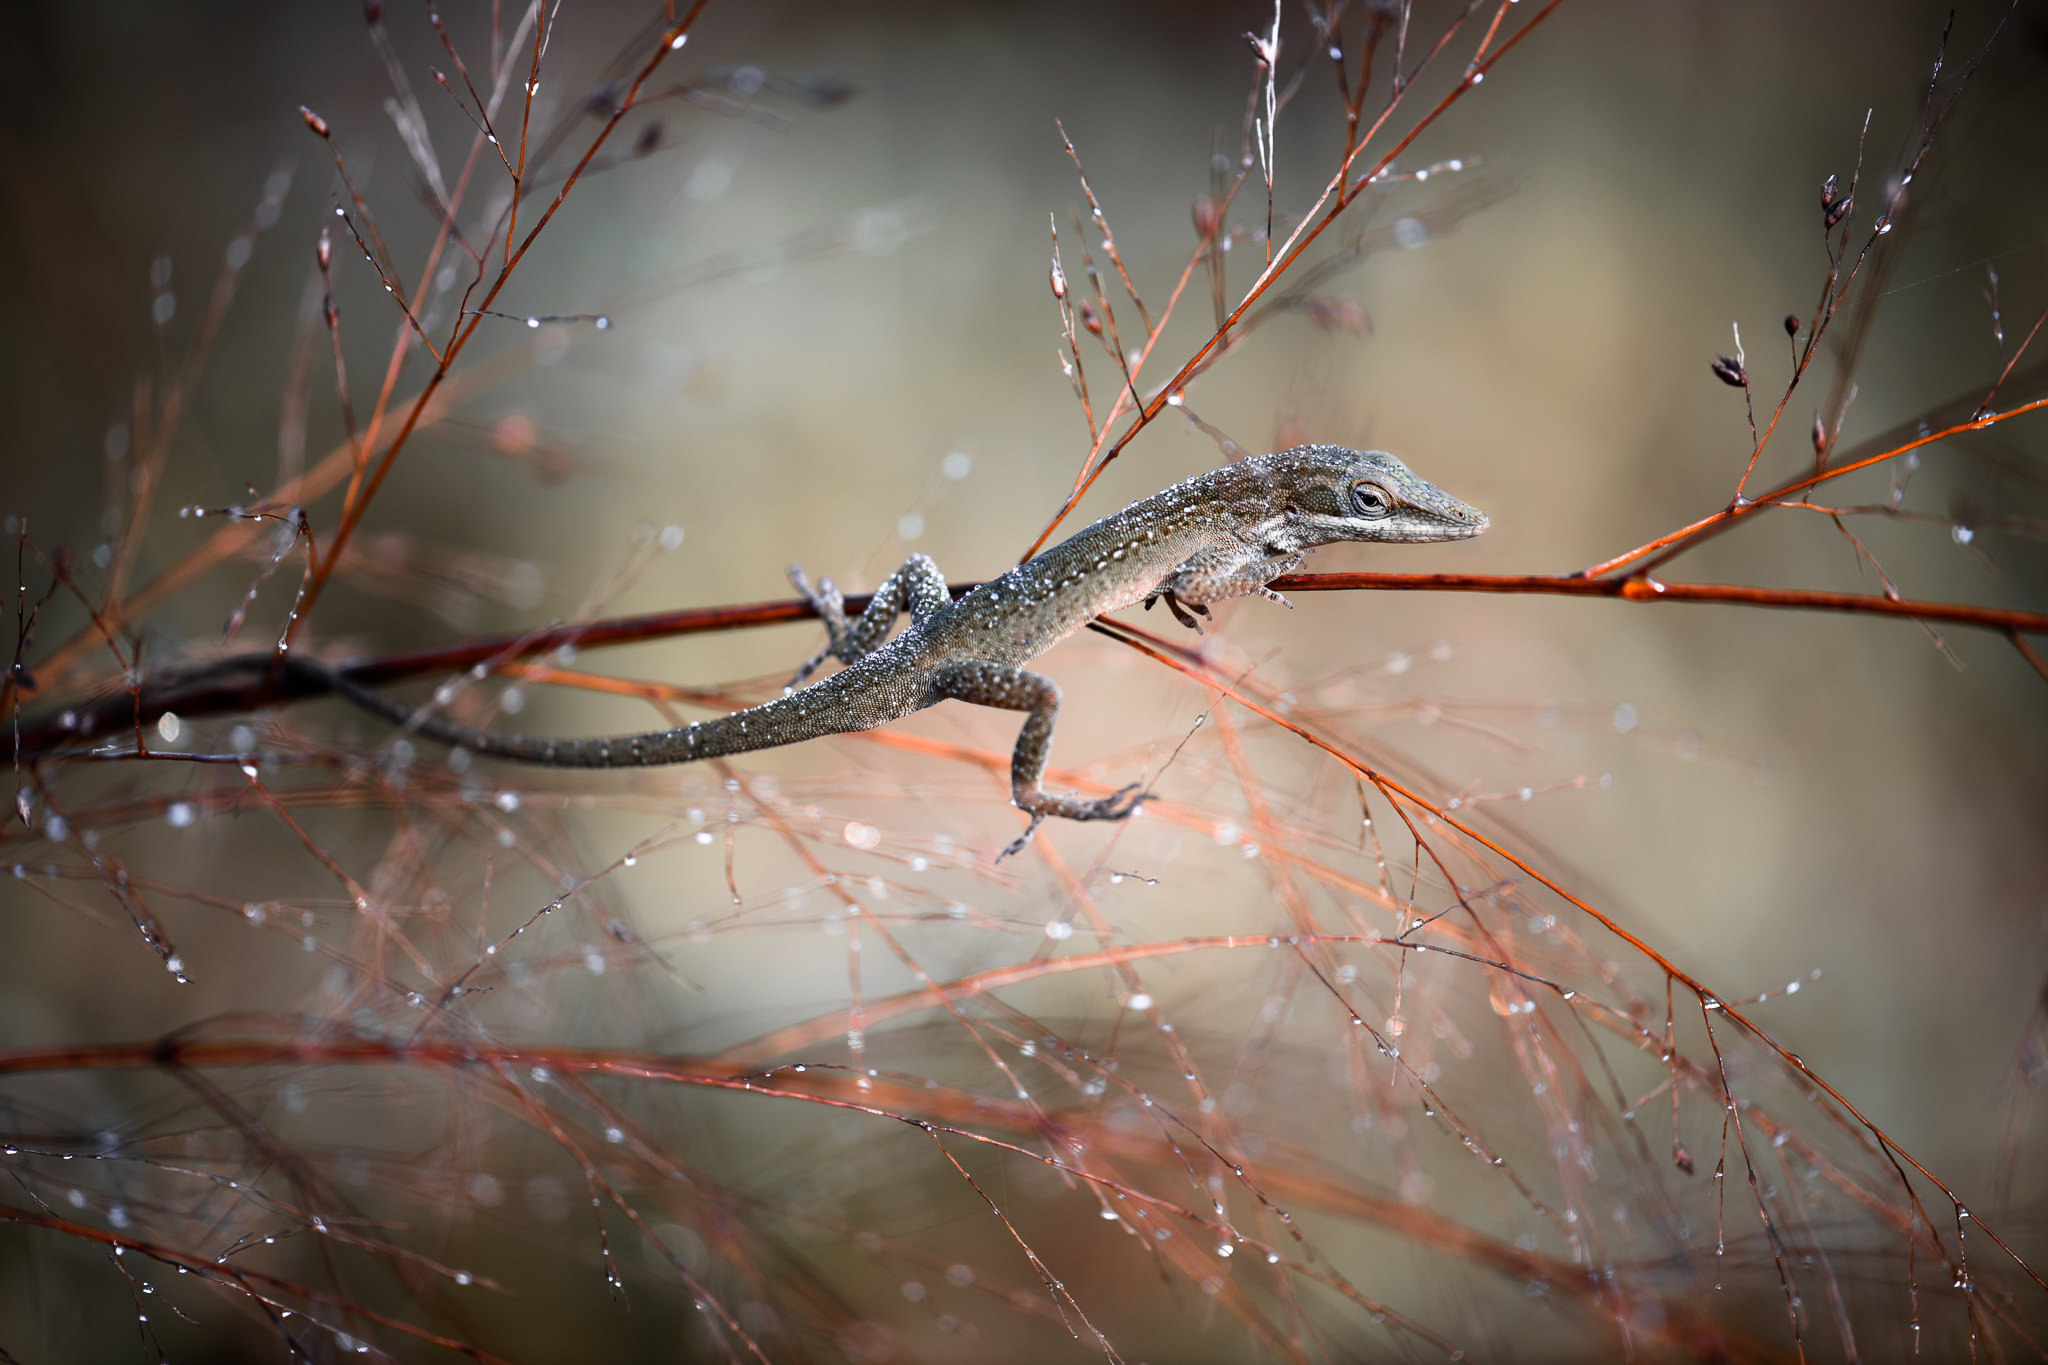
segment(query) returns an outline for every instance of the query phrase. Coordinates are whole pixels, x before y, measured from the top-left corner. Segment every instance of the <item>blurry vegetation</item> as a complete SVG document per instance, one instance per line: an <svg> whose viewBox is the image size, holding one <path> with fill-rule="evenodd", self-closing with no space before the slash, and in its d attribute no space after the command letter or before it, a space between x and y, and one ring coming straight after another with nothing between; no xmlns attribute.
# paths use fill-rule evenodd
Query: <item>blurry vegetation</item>
<svg viewBox="0 0 2048 1365"><path fill-rule="evenodd" d="M2048 28L2030 8L1542 3L799 10L461 3L20 11L0 52L6 533L20 565L6 709L16 776L0 849L0 1359L588 1359L599 1354L741 1360L1929 1359L2038 1357L2048 1336L2041 1084L2048 1076L2042 435L2048 331ZM1097 794L1144 779L1161 797L1125 826L1052 828L1006 865L1009 717L944 707L889 730L673 771L558 773L473 761L314 696L289 659L318 654L469 723L575 735L644 728L772 697L819 632L782 586L790 560L868 587L914 543L961 582L1217 460L1303 440L1388 448L1493 516L1474 545L1324 553L1278 607L1236 602L1199 638L1137 613L1044 659L1069 698L1047 783Z"/></svg>

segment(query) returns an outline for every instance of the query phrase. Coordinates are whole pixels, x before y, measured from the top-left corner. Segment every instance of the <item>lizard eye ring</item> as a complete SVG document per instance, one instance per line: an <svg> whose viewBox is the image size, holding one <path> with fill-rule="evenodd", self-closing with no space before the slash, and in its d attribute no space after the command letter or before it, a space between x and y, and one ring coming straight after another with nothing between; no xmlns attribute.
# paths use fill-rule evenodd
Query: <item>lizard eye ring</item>
<svg viewBox="0 0 2048 1365"><path fill-rule="evenodd" d="M1391 500L1387 494L1375 485L1362 483L1352 489L1352 502L1358 515L1368 519L1379 519L1388 516L1392 509Z"/></svg>

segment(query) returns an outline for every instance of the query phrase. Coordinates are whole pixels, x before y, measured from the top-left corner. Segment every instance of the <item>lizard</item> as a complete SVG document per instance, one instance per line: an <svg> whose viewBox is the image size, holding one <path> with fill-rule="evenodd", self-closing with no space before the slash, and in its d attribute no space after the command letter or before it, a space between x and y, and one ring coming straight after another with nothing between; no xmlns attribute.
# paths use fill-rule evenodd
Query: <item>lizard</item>
<svg viewBox="0 0 2048 1365"><path fill-rule="evenodd" d="M1040 786L1062 697L1055 681L1022 666L1104 613L1163 601L1181 623L1195 629L1214 603L1254 594L1291 606L1269 585L1320 546L1341 541L1417 543L1470 538L1488 528L1487 516L1410 472L1392 455L1326 445L1306 445L1233 462L1139 500L953 600L941 572L928 556L915 552L876 590L862 615L849 620L840 591L826 578L813 588L799 566L789 569L790 582L824 622L827 644L800 667L782 697L722 717L658 731L598 738L554 739L479 729L438 717L330 671L332 687L352 702L428 738L484 755L564 767L638 767L702 760L875 728L950 699L1027 714L1011 762L1011 802L1029 817L1029 826L996 860L1020 852L1048 816L1077 821L1125 820L1148 795L1135 783L1097 800L1047 792ZM843 668L809 687L809 677L835 657ZM908 612L909 626L890 639L898 615Z"/></svg>

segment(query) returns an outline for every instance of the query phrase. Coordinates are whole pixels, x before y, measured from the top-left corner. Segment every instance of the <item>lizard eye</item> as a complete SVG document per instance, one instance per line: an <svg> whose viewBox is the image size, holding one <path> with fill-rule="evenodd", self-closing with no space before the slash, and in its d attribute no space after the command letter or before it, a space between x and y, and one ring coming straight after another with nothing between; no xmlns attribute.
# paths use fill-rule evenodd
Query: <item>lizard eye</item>
<svg viewBox="0 0 2048 1365"><path fill-rule="evenodd" d="M1359 484L1352 491L1352 501L1359 516L1369 519L1378 519L1387 516L1391 510L1391 501L1385 492L1372 484Z"/></svg>

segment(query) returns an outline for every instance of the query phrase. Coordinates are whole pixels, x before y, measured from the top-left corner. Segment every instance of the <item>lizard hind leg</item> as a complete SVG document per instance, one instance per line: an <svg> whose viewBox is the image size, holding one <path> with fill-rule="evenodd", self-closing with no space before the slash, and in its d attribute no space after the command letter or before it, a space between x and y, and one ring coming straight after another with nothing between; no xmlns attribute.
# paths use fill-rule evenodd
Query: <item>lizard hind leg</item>
<svg viewBox="0 0 2048 1365"><path fill-rule="evenodd" d="M940 696L1028 714L1013 751L1011 781L1013 804L1032 818L1026 830L997 856L998 863L1022 850L1048 815L1078 821L1127 819L1148 795L1139 783L1129 785L1106 797L1086 800L1074 796L1049 794L1039 785L1047 760L1061 695L1056 683L1040 674L989 661L966 661L943 666L933 681Z"/></svg>
<svg viewBox="0 0 2048 1365"><path fill-rule="evenodd" d="M800 686L830 658L842 655L847 646L848 626L842 595L830 579L821 579L815 590L801 565L792 564L788 570L788 578L796 592L813 610L824 624L827 634L826 647L799 666L785 690L793 690Z"/></svg>
<svg viewBox="0 0 2048 1365"><path fill-rule="evenodd" d="M801 665L787 687L792 690L801 685L831 657L851 665L882 645L900 612L909 611L915 623L921 623L946 606L951 599L943 576L929 556L915 552L875 591L863 615L849 623L842 595L830 579L821 579L815 591L801 567L793 564L788 571L792 585L824 622L828 638L827 647Z"/></svg>

